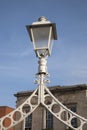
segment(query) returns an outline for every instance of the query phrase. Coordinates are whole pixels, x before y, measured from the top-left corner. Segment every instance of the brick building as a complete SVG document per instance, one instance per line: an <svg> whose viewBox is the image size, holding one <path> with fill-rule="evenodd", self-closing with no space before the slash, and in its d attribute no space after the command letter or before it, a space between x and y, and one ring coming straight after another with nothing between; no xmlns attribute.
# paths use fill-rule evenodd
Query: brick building
<svg viewBox="0 0 87 130"><path fill-rule="evenodd" d="M70 109L75 112L81 116L85 117L87 120L87 85L85 84L79 84L81 85L64 86L57 86L49 87L50 90L54 96L66 106ZM70 129L68 128L62 123L53 116L49 111L44 108L44 107L41 106L35 110L31 115L27 117L25 121L22 122L15 127L15 130L42 130L42 126L43 122L42 117L43 119L43 111L45 111L45 117L44 119L46 123L46 129L53 130L63 130ZM32 93L34 91L27 91L25 92L19 92L15 94L15 95L17 99L17 107L23 103ZM78 124L77 120L73 120L73 122L72 122L74 127L76 127ZM83 129L83 130L87 130L87 126L86 125Z"/></svg>
<svg viewBox="0 0 87 130"><path fill-rule="evenodd" d="M8 114L14 110L13 108L6 106L0 106L0 118ZM10 122L9 121L8 119L7 119L3 121L3 126L8 127ZM13 130L13 128L8 129L11 130Z"/></svg>

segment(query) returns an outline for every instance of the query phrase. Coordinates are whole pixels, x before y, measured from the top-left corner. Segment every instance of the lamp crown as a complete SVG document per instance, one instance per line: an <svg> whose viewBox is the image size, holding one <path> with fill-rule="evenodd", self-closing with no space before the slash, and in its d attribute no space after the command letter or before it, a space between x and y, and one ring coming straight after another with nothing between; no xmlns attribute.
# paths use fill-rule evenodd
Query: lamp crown
<svg viewBox="0 0 87 130"><path fill-rule="evenodd" d="M32 25L36 25L47 24L52 23L48 20L47 19L45 16L40 16L42 17L38 18L38 21L32 23Z"/></svg>
<svg viewBox="0 0 87 130"><path fill-rule="evenodd" d="M42 16L37 20L41 22L42 21L47 21L47 18L44 16Z"/></svg>

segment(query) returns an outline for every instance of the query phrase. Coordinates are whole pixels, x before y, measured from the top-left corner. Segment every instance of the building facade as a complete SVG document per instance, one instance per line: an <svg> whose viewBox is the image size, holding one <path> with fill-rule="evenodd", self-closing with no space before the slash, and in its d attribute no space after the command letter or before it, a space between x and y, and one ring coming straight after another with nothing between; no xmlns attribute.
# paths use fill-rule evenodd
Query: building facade
<svg viewBox="0 0 87 130"><path fill-rule="evenodd" d="M87 85L85 84L79 84L81 85L65 86L57 86L49 87L49 89L54 96L63 104L73 111L74 112L75 112L79 115L87 119ZM22 122L15 127L15 130L42 130L43 128L43 123L44 123L47 130L71 130L70 128L66 126L52 115L51 113L42 106L39 107L29 116L25 119L26 120ZM19 92L15 94L15 95L17 99L17 107L23 103L32 93L34 91L27 91L25 92ZM75 119L71 121L72 125L76 128L78 126L78 122L77 119ZM83 130L87 130L87 126L84 126Z"/></svg>

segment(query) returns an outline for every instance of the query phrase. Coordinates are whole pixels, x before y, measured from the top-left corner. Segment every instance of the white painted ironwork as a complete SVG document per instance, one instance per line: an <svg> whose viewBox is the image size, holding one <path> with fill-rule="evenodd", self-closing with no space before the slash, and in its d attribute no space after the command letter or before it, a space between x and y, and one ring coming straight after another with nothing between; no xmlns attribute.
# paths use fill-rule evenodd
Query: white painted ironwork
<svg viewBox="0 0 87 130"><path fill-rule="evenodd" d="M57 99L56 99L46 86L46 83L50 80L47 80L48 73L47 70L46 62L46 57L42 56L38 58L40 59L39 60L38 64L39 64L37 76L39 78L34 82L38 84L38 88L31 94L32 95L28 97L24 103L23 103L16 109L7 115L1 118L0 119L0 130L8 130L12 127L13 127L22 121L28 116L32 113L33 113L34 110L41 105L51 112L56 118L66 125L75 130L83 130L83 128L87 123L87 119L84 118L75 113L70 110L65 106ZM72 125L72 121L73 119L77 119L78 123L78 126L76 128ZM9 124L5 125L4 121L8 121L8 123ZM35 102L32 101L35 99ZM66 115L66 119L65 117Z"/></svg>
<svg viewBox="0 0 87 130"><path fill-rule="evenodd" d="M43 69L38 74L39 79L38 82L38 87L27 100L16 109L7 115L1 118L0 119L0 130L7 130L12 127L16 125L22 121L28 116L38 107L39 107L40 104L50 111L55 117L66 125L70 127L75 130L83 130L84 125L87 124L87 119L84 118L78 115L70 110L66 107L57 99L56 99L46 86L46 81L47 83L46 77L47 79L47 73L43 73L44 71L44 67L42 67ZM77 124L79 124L77 128L73 127L72 123L71 123L73 119L77 118L75 119L77 119L79 123ZM4 123L7 119L9 121L8 126L5 126ZM40 59L39 66L43 64L44 63L41 63L41 61L43 62L44 61ZM65 119L65 114L68 114L68 118ZM33 99L37 99L36 100L33 104ZM45 58L44 60L46 60Z"/></svg>

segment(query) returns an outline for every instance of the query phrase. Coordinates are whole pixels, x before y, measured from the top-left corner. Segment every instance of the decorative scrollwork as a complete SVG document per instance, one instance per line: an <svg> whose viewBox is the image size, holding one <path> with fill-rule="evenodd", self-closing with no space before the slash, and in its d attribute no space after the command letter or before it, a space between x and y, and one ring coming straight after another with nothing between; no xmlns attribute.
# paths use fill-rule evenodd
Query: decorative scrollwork
<svg viewBox="0 0 87 130"><path fill-rule="evenodd" d="M84 118L73 112L65 106L57 99L53 96L53 95L45 85L47 83L46 76L47 78L47 74L45 74L41 73L40 75L39 73L37 79L38 77L37 84L38 82L38 87L32 94L29 98L16 109L7 115L1 118L0 119L0 130L7 130L12 127L16 125L22 121L28 116L32 113L33 113L34 110L42 104L42 106L43 106L51 112L55 117L66 125L70 127L75 130L85 130L85 129L87 126L87 119ZM77 127L72 125L73 120L75 120L75 118L78 122L78 126ZM8 125L4 125L5 120L6 121L8 122Z"/></svg>

